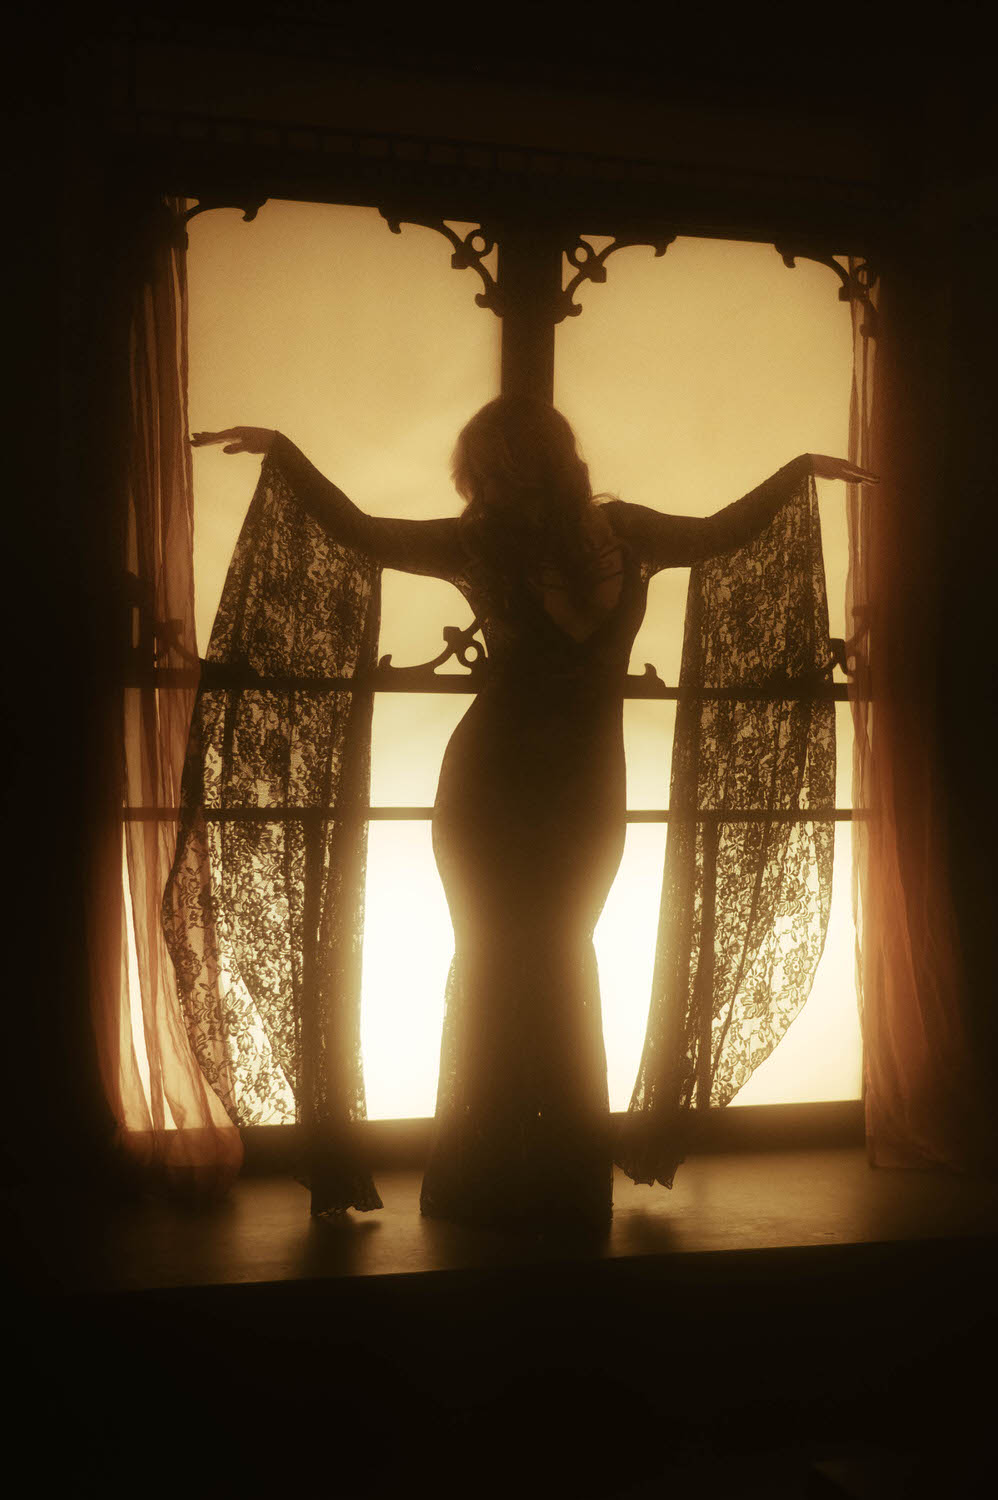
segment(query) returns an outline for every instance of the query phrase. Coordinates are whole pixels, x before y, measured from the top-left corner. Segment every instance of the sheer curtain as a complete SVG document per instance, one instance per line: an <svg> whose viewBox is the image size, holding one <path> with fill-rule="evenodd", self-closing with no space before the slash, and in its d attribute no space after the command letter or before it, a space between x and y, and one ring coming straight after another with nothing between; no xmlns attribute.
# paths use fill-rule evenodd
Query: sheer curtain
<svg viewBox="0 0 998 1500"><path fill-rule="evenodd" d="M119 1159L138 1167L142 1177L198 1192L223 1191L243 1161L240 1136L202 1074L190 1046L161 925L161 901L174 856L182 768L196 683L196 648L194 626L192 467L187 434L187 295L184 199L154 198L137 207L128 244L120 246L123 301L119 304L120 434L119 546L122 569L131 576L132 605L137 607L139 643L151 646L135 679L115 692L108 739L115 762L108 778L90 919L93 1022L104 1085L113 1115ZM154 641L157 668L188 670L190 681L177 686L159 686L147 671ZM133 931L137 965L130 975L128 927ZM122 804L146 810L142 817L122 819Z"/></svg>
<svg viewBox="0 0 998 1500"><path fill-rule="evenodd" d="M846 599L855 740L853 772L854 830L853 900L856 931L857 986L864 1045L864 1092L868 1158L873 1166L973 1170L996 1163L995 1126L986 1078L979 1074L969 1027L968 970L959 940L947 837L947 798L962 792L946 785L943 771L938 682L946 667L946 647L959 652L959 641L947 642L942 608L941 507L961 501L947 493L945 466L947 312L938 277L919 276L906 265L894 264L884 276L878 306L872 313L853 301L854 373L850 420L850 458L881 476L879 486L850 488L848 498L850 560Z"/></svg>

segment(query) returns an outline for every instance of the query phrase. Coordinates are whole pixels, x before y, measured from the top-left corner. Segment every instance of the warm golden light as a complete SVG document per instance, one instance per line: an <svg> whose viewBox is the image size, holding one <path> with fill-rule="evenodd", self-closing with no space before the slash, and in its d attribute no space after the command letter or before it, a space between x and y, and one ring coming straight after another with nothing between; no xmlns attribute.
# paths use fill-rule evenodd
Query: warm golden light
<svg viewBox="0 0 998 1500"><path fill-rule="evenodd" d="M575 295L584 312L558 326L554 400L578 431L595 488L675 514L706 515L746 492L799 452L846 455L852 358L850 317L829 268L804 261L788 270L771 245L680 238L658 259L651 248L630 247L608 256L606 284L583 284ZM832 907L825 947L809 1000L779 1045L736 1096L735 1105L860 1097L861 1047L855 992L850 876L851 829L837 826ZM612 950L606 942L617 910L644 910L647 892L630 878L625 861L597 932L612 1109L627 1108L643 1040L655 938ZM624 706L630 808L667 806L674 704L630 703ZM668 684L678 681L688 578L686 570L668 570L652 580L646 619L633 645L632 673L651 661ZM844 636L844 594L848 558L844 485L818 481L831 635ZM838 807L850 806L851 724L848 705L837 705ZM616 1013L635 1007L628 1046L611 1046L610 1036L626 1035ZM652 924L657 923L661 856L649 874L656 888ZM611 241L590 236L597 251Z"/></svg>
<svg viewBox="0 0 998 1500"><path fill-rule="evenodd" d="M447 242L433 231L407 225L395 236L374 209L268 202L250 225L234 209L195 217L190 236L191 429L255 425L281 429L360 506L375 514L427 517L458 513L460 504L449 479L450 451L462 422L498 391L500 321L475 305L473 273L452 270ZM582 288L583 315L559 326L555 402L576 426L596 488L669 511L703 515L739 496L798 452L845 453L851 351L848 311L827 268L805 264L790 272L771 247L687 239L676 242L661 260L637 247L610 257L607 284ZM432 857L429 822L371 823L361 1029L370 1117L430 1116L434 1110L444 983L453 943L446 905ZM860 1071L849 895L849 829L839 827L831 927L813 994L785 1039L737 1098L737 1104L859 1096ZM663 823L630 826L622 867L597 929L611 1108L626 1109L644 1039L666 833ZM375 706L372 804L426 806L432 803L442 747L470 700L462 695L382 695ZM218 447L195 450L197 619L203 654L235 539L259 473L259 458L225 456ZM447 583L385 572L382 647L400 665L429 659L441 650L443 625L469 623L468 605ZM674 703L625 705L630 807L666 807ZM631 670L653 661L665 682L677 681L688 574L677 569L654 582ZM833 635L842 633L845 556L844 486L819 486ZM850 725L840 709L839 806L848 806Z"/></svg>

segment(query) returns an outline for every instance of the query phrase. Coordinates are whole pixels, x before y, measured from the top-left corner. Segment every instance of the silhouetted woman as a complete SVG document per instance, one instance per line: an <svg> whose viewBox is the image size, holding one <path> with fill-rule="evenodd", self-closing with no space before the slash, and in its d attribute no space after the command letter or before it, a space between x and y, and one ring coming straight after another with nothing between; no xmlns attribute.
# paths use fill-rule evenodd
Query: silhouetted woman
<svg viewBox="0 0 998 1500"><path fill-rule="evenodd" d="M820 478L871 479L844 460L803 454L752 492L705 519L676 516L615 499L596 502L569 423L549 404L524 398L496 398L481 409L460 432L453 459L453 482L466 503L462 516L430 520L389 519L364 514L281 433L243 427L194 435L194 444L226 442L225 453L268 453L298 497L331 536L389 568L446 579L458 587L483 623L489 658L488 679L457 727L443 757L432 821L434 851L453 922L456 952L448 979L433 1146L419 1201L426 1215L479 1223L566 1221L602 1225L611 1218L613 1158L598 978L592 937L623 852L626 824L622 704L631 646L644 615L648 581L660 568L683 567L743 545L766 527L806 469Z"/></svg>

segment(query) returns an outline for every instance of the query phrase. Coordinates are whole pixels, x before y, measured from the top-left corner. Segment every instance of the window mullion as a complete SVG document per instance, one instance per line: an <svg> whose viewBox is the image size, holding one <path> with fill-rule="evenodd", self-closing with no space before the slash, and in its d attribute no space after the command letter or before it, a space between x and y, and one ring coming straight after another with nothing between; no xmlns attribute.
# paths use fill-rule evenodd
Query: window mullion
<svg viewBox="0 0 998 1500"><path fill-rule="evenodd" d="M502 321L501 340L501 393L505 396L527 395L553 403L554 378L555 321L562 281L563 231L556 225L522 226L505 225L498 237L499 257L499 303Z"/></svg>

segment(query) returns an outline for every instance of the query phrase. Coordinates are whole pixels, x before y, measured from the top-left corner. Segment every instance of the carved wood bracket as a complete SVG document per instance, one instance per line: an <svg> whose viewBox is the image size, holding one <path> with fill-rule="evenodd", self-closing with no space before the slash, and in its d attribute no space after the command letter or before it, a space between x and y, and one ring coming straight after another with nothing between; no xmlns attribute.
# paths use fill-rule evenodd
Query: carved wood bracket
<svg viewBox="0 0 998 1500"><path fill-rule="evenodd" d="M478 274L483 284L483 290L476 294L475 301L479 307L490 309L498 316L502 315L502 300L500 288L484 262L496 247L496 237L483 227L475 227L462 237L444 220L399 213L382 207L379 211L393 234L400 234L402 223L414 224L432 229L444 235L452 245L451 266L456 269L472 269Z"/></svg>
<svg viewBox="0 0 998 1500"><path fill-rule="evenodd" d="M649 246L654 249L656 258L661 257L679 234L676 230L652 240L637 238L616 239L599 252L580 234L565 254L570 263L575 269L575 275L562 291L554 319L556 324L568 317L577 317L583 308L572 300L575 292L584 281L601 284L607 281L606 262L609 256L619 250L635 246Z"/></svg>
<svg viewBox="0 0 998 1500"><path fill-rule="evenodd" d="M833 269L840 281L838 296L841 301L858 301L865 309L865 320L861 330L864 337L876 339L878 331L877 310L871 295L880 274L868 259L858 260L852 273L831 255L818 248L793 245L782 242L773 245L787 267L794 268L798 259L809 259Z"/></svg>

